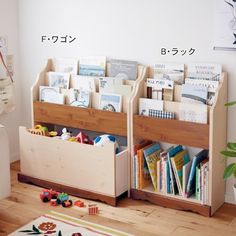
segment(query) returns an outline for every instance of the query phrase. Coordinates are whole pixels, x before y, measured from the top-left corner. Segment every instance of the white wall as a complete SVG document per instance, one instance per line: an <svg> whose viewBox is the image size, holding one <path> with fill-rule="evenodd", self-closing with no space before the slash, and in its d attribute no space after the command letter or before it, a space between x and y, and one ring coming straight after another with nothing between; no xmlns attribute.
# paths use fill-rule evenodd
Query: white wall
<svg viewBox="0 0 236 236"><path fill-rule="evenodd" d="M25 110L24 111L26 124L30 125L30 89L36 77L36 75L44 66L48 57L75 57L85 55L106 55L107 57L137 60L142 63L151 65L158 61L195 62L213 62L222 63L225 71L229 72L229 100L236 100L235 90L236 84L236 52L224 51L213 51L214 27L214 13L216 0L201 0L197 1L181 0L170 1L160 0L121 0L117 1L105 0L89 0L85 1L79 0L42 0L38 1L26 0L19 0L20 28L20 41L23 88ZM196 53L191 56L160 56L160 47L187 49L192 47L196 49ZM71 44L55 43L41 43L41 35L53 36L54 35L62 36L69 35L77 37L76 42ZM228 140L236 139L236 126L234 125L236 116L236 109L231 108L229 113ZM226 199L229 200L232 195L231 185L233 181L228 181Z"/></svg>
<svg viewBox="0 0 236 236"><path fill-rule="evenodd" d="M21 97L20 85L21 83L19 73L19 66L18 59L19 51L18 53L19 46L18 41L19 43L18 36L18 0L0 0L0 36L7 36L8 42L8 54L14 54L14 75L13 79L15 80L15 84L16 106L16 110L9 114L4 115L0 115L0 124L3 124L6 128L10 141L10 156L12 161L19 159L18 131L18 127L20 123L21 119L21 108L20 95ZM0 159L1 157L1 150L0 152Z"/></svg>

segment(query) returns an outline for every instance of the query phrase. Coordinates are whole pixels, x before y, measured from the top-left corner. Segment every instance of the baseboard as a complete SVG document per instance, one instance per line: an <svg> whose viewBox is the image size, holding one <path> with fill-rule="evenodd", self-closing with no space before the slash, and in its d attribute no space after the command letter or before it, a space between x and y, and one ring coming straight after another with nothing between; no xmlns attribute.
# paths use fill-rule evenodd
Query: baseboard
<svg viewBox="0 0 236 236"><path fill-rule="evenodd" d="M225 194L225 202L236 205L236 201L234 200L234 196L229 194Z"/></svg>

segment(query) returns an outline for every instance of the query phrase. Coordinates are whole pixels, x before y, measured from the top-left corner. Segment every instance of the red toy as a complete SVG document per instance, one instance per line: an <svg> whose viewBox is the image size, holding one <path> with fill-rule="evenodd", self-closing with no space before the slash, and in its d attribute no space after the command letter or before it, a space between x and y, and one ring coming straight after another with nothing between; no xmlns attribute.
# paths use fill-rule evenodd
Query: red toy
<svg viewBox="0 0 236 236"><path fill-rule="evenodd" d="M88 144L93 145L93 141L85 134L82 132L80 132L76 137L77 141L80 143Z"/></svg>
<svg viewBox="0 0 236 236"><path fill-rule="evenodd" d="M85 203L80 200L78 200L74 202L74 205L78 207L84 207L85 205L83 204Z"/></svg>
<svg viewBox="0 0 236 236"><path fill-rule="evenodd" d="M57 198L56 197L52 197L50 201L50 205L53 206L57 206L58 205L57 200Z"/></svg>
<svg viewBox="0 0 236 236"><path fill-rule="evenodd" d="M92 204L88 205L88 211L89 215L94 215L98 214L98 208L95 204Z"/></svg>
<svg viewBox="0 0 236 236"><path fill-rule="evenodd" d="M62 206L65 207L71 207L73 204L72 200L66 200L62 202Z"/></svg>
<svg viewBox="0 0 236 236"><path fill-rule="evenodd" d="M49 202L53 197L53 199L56 198L57 200L58 195L59 194L55 191L51 189L49 191L48 189L44 189L41 193L40 195L40 199L44 202Z"/></svg>

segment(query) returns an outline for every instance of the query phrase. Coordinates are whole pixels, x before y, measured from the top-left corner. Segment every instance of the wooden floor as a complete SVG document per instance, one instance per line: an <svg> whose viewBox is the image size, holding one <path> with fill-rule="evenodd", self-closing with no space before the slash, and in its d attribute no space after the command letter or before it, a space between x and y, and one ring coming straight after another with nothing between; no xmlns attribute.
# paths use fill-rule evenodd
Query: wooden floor
<svg viewBox="0 0 236 236"><path fill-rule="evenodd" d="M17 181L16 176L19 169L19 164L18 162L11 165L12 192L10 197L0 201L0 235L7 235L18 228L45 213L52 210L76 217L99 224L122 230L129 233L142 236L161 235L186 235L197 236L202 235L221 236L236 235L236 205L225 204L212 218L204 217L194 213L179 211L156 206L142 201L134 201L130 199L125 199L121 201L116 208L107 205L102 203L98 203L100 210L100 214L96 216L89 216L85 210L81 210L74 207L72 208L52 207L46 203L42 203L39 198L40 188L35 186L19 183ZM85 200L85 204L93 202Z"/></svg>

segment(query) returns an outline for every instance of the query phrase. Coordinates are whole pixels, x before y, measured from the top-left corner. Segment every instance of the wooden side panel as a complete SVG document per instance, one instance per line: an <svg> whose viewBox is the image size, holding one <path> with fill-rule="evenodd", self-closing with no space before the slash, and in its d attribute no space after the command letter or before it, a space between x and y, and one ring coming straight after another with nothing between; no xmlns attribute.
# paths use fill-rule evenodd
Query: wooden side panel
<svg viewBox="0 0 236 236"><path fill-rule="evenodd" d="M208 150L209 144L209 125L205 124L200 124L194 123L175 120L160 119L135 115L134 116L134 137L138 137L140 138L171 143L176 144L182 144L188 146L203 148L207 148Z"/></svg>
<svg viewBox="0 0 236 236"><path fill-rule="evenodd" d="M221 83L215 105L214 105L210 111L210 143L209 158L210 156L209 169L210 178L209 185L210 183L209 190L210 198L211 212L212 215L224 202L225 194L225 182L223 179L223 174L225 166L225 162L223 157L220 153L221 150L225 150L226 146L227 134L227 108L224 106L227 101L227 75L228 74L224 73L222 83Z"/></svg>
<svg viewBox="0 0 236 236"><path fill-rule="evenodd" d="M69 106L55 104L38 102L34 102L34 119L36 123L46 123L59 125L76 128L89 130L106 133L114 134L123 136L127 136L127 117L125 113L112 112L99 110L91 108L81 108Z"/></svg>
<svg viewBox="0 0 236 236"><path fill-rule="evenodd" d="M116 196L118 196L127 191L128 189L128 170L129 172L128 165L128 151L126 148L125 150L116 155L115 164L115 180L116 192Z"/></svg>
<svg viewBox="0 0 236 236"><path fill-rule="evenodd" d="M114 144L109 144L104 147L95 147L97 146L83 144L60 140L60 139L30 134L24 127L20 127L20 146L21 168L21 172L26 175L60 184L109 196L115 196L115 169L113 168L115 164L114 149Z"/></svg>

